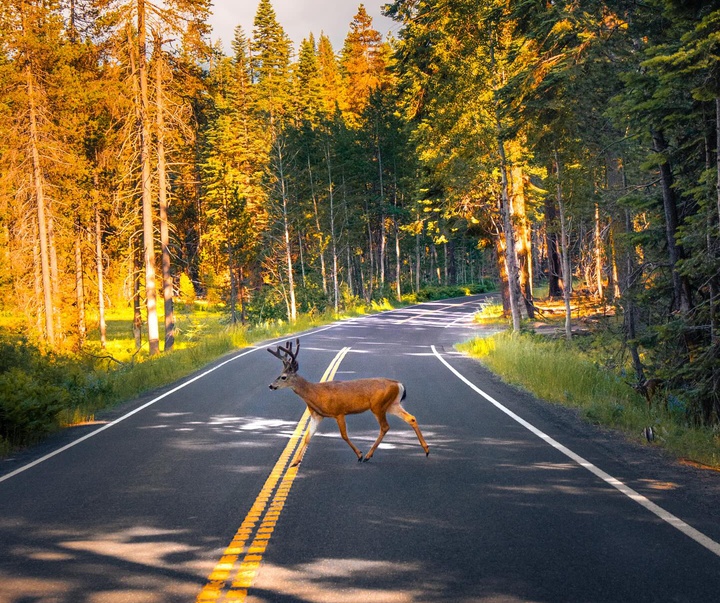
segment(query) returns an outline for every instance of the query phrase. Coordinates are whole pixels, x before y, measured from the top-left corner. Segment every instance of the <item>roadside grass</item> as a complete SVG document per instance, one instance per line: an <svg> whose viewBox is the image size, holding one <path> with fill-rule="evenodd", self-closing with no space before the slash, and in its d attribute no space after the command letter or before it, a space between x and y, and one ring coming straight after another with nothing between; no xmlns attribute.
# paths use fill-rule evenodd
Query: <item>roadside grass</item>
<svg viewBox="0 0 720 603"><path fill-rule="evenodd" d="M583 417L592 423L622 430L631 440L644 441L645 427L652 427L656 443L678 458L714 468L720 468L720 433L719 429L694 425L686 418L682 410L655 403L649 409L644 397L635 392L620 374L603 367L595 357L562 340L549 340L537 335L504 332L485 338L477 338L457 345L458 349L476 358L505 381L528 391L542 399L578 409Z"/></svg>

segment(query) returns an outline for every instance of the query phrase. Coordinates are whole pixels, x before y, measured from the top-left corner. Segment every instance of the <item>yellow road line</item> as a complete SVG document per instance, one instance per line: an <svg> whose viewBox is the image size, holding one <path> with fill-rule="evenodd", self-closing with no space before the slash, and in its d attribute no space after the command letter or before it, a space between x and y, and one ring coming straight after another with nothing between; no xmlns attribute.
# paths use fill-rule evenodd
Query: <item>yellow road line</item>
<svg viewBox="0 0 720 603"><path fill-rule="evenodd" d="M289 440L247 515L220 559L208 577L207 582L196 599L196 603L220 602L229 579L242 554L245 553L223 601L238 603L244 602L262 561L267 546L288 496L297 473L298 467L286 467L306 430L310 416L306 408ZM343 359L351 348L345 346L335 357L327 368L320 381L325 382L333 379Z"/></svg>

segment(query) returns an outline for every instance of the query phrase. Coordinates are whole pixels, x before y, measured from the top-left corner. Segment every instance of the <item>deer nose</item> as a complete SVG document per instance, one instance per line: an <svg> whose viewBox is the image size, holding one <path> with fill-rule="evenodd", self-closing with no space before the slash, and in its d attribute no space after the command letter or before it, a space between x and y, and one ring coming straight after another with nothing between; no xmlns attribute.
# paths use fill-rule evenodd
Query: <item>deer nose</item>
<svg viewBox="0 0 720 603"><path fill-rule="evenodd" d="M270 384L269 387L272 390L278 389L277 388L274 384Z"/></svg>

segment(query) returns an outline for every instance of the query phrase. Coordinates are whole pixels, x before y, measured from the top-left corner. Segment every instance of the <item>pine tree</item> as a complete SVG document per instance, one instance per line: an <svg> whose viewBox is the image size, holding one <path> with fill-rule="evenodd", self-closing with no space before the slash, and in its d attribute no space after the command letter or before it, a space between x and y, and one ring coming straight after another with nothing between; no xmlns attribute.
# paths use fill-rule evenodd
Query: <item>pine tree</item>
<svg viewBox="0 0 720 603"><path fill-rule="evenodd" d="M294 322L297 317L297 308L290 226L290 169L291 157L289 153L287 131L290 115L290 41L279 23L269 0L260 0L255 18L252 44L252 73L255 86L255 102L256 110L267 129L269 152L269 174L274 198L278 202L287 277L288 319Z"/></svg>

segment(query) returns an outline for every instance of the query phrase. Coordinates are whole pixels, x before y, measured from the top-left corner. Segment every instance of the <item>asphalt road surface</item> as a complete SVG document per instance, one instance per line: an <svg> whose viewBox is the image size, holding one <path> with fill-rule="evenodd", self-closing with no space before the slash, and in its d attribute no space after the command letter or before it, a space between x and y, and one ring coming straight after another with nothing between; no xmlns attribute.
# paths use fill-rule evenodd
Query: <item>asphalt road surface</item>
<svg viewBox="0 0 720 603"><path fill-rule="evenodd" d="M287 465L305 426L304 403L290 390L271 391L267 385L280 373L281 362L258 346L226 357L188 379L122 407L97 424L67 430L42 445L0 463L0 603L138 603L210 601L380 603L515 601L568 602L718 601L720 587L720 475L684 467L665 459L657 450L628 444L620 437L581 422L573 412L546 404L502 384L475 362L455 352L452 345L477 333L470 319L485 298L477 296L425 304L339 323L301 334L300 373L311 380L384 376L402 381L407 389L406 409L416 416L431 451L427 458L410 426L391 415L391 429L370 463L358 463L331 418L323 420L298 470ZM378 424L370 413L347 417L349 437L365 453L377 436Z"/></svg>

